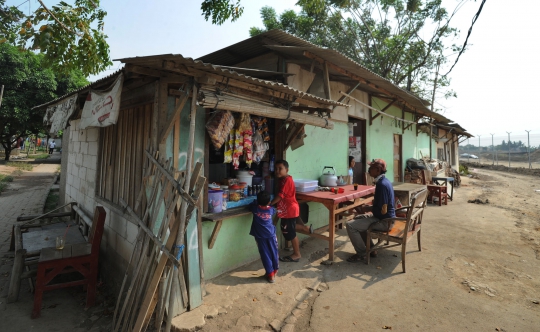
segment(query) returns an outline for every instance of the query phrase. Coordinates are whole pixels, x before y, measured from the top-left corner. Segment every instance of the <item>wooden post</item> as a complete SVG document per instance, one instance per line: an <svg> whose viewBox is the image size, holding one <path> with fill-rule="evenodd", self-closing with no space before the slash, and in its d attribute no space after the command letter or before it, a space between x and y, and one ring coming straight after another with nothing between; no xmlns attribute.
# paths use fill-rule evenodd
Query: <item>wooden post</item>
<svg viewBox="0 0 540 332"><path fill-rule="evenodd" d="M323 64L323 84L324 90L326 97L326 99L331 100L331 92L329 76L328 65L326 61Z"/></svg>

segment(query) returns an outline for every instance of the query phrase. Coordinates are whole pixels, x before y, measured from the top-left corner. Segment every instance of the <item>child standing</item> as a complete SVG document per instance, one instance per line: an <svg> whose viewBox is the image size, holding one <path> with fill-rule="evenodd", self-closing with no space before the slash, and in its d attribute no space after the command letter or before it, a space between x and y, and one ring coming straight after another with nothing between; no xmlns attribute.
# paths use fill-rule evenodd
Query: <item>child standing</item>
<svg viewBox="0 0 540 332"><path fill-rule="evenodd" d="M348 176L348 180L349 181L346 183L350 185L354 183L354 167L356 163L353 156L349 156L349 161Z"/></svg>
<svg viewBox="0 0 540 332"><path fill-rule="evenodd" d="M281 230L284 237L287 241L291 241L293 249L293 254L288 256L280 257L279 260L286 262L298 262L301 257L299 246L299 241L296 235L296 229L308 233L313 233L312 228L307 226L300 222L297 223L299 216L299 205L295 197L296 193L295 185L292 176L288 175L289 165L287 161L283 160L280 160L275 163L275 172L276 176L279 180L279 186L278 193L269 205L277 204L277 208L278 216L281 220Z"/></svg>
<svg viewBox="0 0 540 332"><path fill-rule="evenodd" d="M278 253L278 244L274 225L272 221L272 217L275 213L275 209L269 205L270 199L270 194L264 191L262 191L257 194L257 201L252 202L249 206L250 211L253 213L253 219L250 234L255 237L263 265L265 269L268 282L274 283L279 268Z"/></svg>

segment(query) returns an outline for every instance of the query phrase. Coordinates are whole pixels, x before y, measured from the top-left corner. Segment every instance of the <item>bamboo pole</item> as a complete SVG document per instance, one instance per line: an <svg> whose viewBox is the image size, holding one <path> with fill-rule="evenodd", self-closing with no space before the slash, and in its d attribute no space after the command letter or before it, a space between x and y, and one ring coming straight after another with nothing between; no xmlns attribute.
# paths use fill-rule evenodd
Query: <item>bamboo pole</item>
<svg viewBox="0 0 540 332"><path fill-rule="evenodd" d="M293 121L328 129L334 129L334 123L328 119L321 117L278 108L271 104L253 100L249 100L242 98L229 95L217 95L212 91L203 89L199 99L199 104L205 108L213 108L251 114L260 116Z"/></svg>

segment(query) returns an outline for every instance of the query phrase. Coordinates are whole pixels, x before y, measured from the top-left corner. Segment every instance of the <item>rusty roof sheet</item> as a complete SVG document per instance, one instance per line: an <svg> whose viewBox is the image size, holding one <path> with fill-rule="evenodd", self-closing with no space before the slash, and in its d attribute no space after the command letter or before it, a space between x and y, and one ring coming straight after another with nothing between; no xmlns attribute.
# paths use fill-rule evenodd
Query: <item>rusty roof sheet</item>
<svg viewBox="0 0 540 332"><path fill-rule="evenodd" d="M267 88L276 91L309 100L324 105L341 106L348 107L348 105L343 103L319 97L294 88L282 83L252 77L235 71L228 67L224 67L182 56L181 54L164 54L160 55L138 57L115 59L115 61L120 61L123 63L127 63L145 67L158 70L167 71L166 69L163 69L163 61L172 61L180 65L193 69L219 75L225 78L230 78L247 83Z"/></svg>
<svg viewBox="0 0 540 332"><path fill-rule="evenodd" d="M266 54L272 51L297 57L303 56L303 51L308 51L335 64L344 69L363 78L379 87L384 89L415 107L418 112L442 122L453 122L439 113L433 112L428 108L429 102L425 101L413 94L397 86L388 80L369 70L353 60L337 51L321 47L300 38L278 29L274 29L242 41L206 55L199 58L201 61L224 65L231 66L248 59ZM369 86L367 90L374 91Z"/></svg>

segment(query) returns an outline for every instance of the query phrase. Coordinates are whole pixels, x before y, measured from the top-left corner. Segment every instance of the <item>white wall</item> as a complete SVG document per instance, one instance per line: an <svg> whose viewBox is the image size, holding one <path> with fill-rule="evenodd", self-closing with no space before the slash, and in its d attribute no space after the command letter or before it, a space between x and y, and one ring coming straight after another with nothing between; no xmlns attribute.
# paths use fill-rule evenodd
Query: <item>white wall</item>
<svg viewBox="0 0 540 332"><path fill-rule="evenodd" d="M92 215L95 205L95 190L97 170L97 161L99 133L99 128L90 128L83 130L79 130L79 126L80 120L72 120L69 127L70 131L69 135L68 156L67 174L65 194L65 202L77 202L88 214Z"/></svg>

